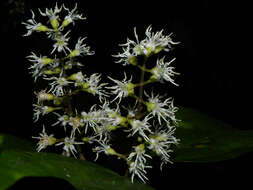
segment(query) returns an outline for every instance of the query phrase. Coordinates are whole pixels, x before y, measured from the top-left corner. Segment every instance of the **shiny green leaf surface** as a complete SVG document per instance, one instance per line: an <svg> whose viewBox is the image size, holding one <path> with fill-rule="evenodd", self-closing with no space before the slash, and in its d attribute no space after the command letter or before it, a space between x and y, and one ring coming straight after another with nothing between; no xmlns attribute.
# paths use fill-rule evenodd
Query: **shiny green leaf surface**
<svg viewBox="0 0 253 190"><path fill-rule="evenodd" d="M13 184L18 180L24 177L30 177L34 176L39 177L55 177L63 179L69 181L76 189L81 190L89 189L106 190L129 190L127 189L136 190L151 190L152 188L144 184L136 182L132 184L129 178L120 176L112 171L90 162L81 160L77 160L73 158L68 158L57 154L49 153L42 153L32 152L28 150L20 149L13 147L15 143L12 143L12 148L4 148L4 144L8 143L8 139L2 134L0 137L0 143L2 148L0 152L0 189L5 189L9 187ZM16 142L18 144L24 141L23 140L19 141L17 137ZM16 138L13 136L12 140Z"/></svg>
<svg viewBox="0 0 253 190"><path fill-rule="evenodd" d="M179 145L175 148L174 155L174 162L213 162L226 160L235 158L248 152L253 151L253 130L240 130L233 128L229 125L221 121L212 118L196 110L189 108L185 108L181 107L177 114L177 118L181 120L178 127L176 131L176 137L181 140Z"/></svg>

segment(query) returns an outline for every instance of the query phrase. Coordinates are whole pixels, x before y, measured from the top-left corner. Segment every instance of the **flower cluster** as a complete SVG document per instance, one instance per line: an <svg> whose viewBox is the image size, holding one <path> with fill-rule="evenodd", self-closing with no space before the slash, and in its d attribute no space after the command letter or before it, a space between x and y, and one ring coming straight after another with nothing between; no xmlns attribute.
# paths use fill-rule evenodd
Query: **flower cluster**
<svg viewBox="0 0 253 190"><path fill-rule="evenodd" d="M68 156L72 155L76 158L82 154L80 146L86 143L93 145L93 151L96 156L95 160L99 159L99 155L103 154L125 160L132 182L136 176L144 182L149 179L146 177L147 169L152 168L150 162L154 154L160 157L161 161L161 169L164 164L171 163L170 154L173 148L173 145L177 145L179 141L174 135L177 123L176 115L177 107L174 106L173 98L170 97L166 98L153 92L150 87L153 83L160 82L169 82L175 85L174 76L178 74L171 65L175 59L174 58L167 62L165 57L159 57L161 51L169 52L174 44L179 44L171 40L171 35L164 35L163 31L153 32L151 25L146 29L145 38L140 40L134 27L134 32L135 40L127 39L126 43L121 45L123 52L113 56L119 59L114 62L124 65L130 64L140 69L140 81L134 82L134 76L128 76L124 71L124 78L120 80L108 76L108 82L102 82L102 77L100 73L85 74L80 70L83 64L78 61L80 58L95 54L85 42L86 37L79 37L76 43L72 44L73 43L70 36L71 30L64 31L71 25L74 26L77 21L87 19L77 12L77 5L71 10L64 5L60 6L56 5L54 9L39 10L39 14L44 17L48 17L50 26L41 23L36 21L34 12L32 10L32 18L23 23L27 29L27 33L23 36L29 36L35 32L45 33L47 38L53 41L53 47L49 55L43 55L32 52L27 58L31 63L29 69L35 82L44 81L48 86L35 93L37 100L34 104L34 121L37 122L43 116L51 116L55 121L50 126L58 126L64 129L66 136L58 139L54 134L47 135L44 125L39 137L32 137L39 140L37 150L38 152L50 146L62 147L63 155ZM90 107L76 108L72 101L72 97L82 92L90 94L97 97L99 101ZM117 140L114 134L121 130L119 140L125 139L131 147L126 151L117 146ZM149 64L150 56L158 56L157 61L153 64ZM145 82L145 74L150 75ZM66 13L65 17L61 18L64 13ZM128 105L124 106L127 101ZM143 59L139 59L142 55Z"/></svg>
<svg viewBox="0 0 253 190"><path fill-rule="evenodd" d="M116 85L107 88L111 90L110 93L114 98L111 102L118 100L117 105L122 104L122 100L128 98L136 99L136 103L128 108L119 105L119 112L121 107L127 110L127 115L121 116L125 118L124 123L118 128L125 128L124 131L128 133L127 138L135 138L132 148L133 151L128 154L125 158L128 164L132 180L137 176L144 182L147 180L146 173L147 173L146 169L151 168L147 161L152 159L152 152L159 156L161 160L160 168L162 169L163 165L171 162L170 155L173 145L177 145L179 143L179 139L175 138L174 134L177 124L176 113L178 108L174 106L174 101L172 97L165 98L159 94L155 94L153 90L149 90L152 83L161 82L159 83L169 82L177 86L174 80L174 76L178 74L171 65L176 60L174 58L167 62L164 55L161 59L158 54L162 51L168 52L172 49L172 45L179 44L171 40L171 35L163 35L163 31L153 33L150 25L145 32L146 37L142 40L139 39L135 27L134 32L135 40L126 39L128 40L125 44L121 44L123 52L113 56L119 59L114 62L119 63L125 66L130 64L140 69L140 82L134 83L131 76L129 80L125 72L123 81L110 78ZM158 56L157 60L155 64L149 62L151 56ZM149 75L148 79L145 82L144 77L145 73ZM140 91L138 95L136 95L136 90ZM156 65L151 69L152 65Z"/></svg>
<svg viewBox="0 0 253 190"><path fill-rule="evenodd" d="M43 125L43 130L39 137L33 137L39 139L37 151L40 151L48 146L55 145L63 145L63 154L67 156L71 155L76 156L77 151L75 146L85 143L82 141L76 143L76 139L82 135L82 128L86 127L85 135L87 131L86 121L81 113L73 112L74 108L71 107L71 97L82 91L86 92L98 97L101 102L107 95L104 88L106 84L101 82L101 76L99 73L95 73L90 76L85 75L81 71L76 73L71 72L73 68L80 68L84 65L77 61L82 56L94 55L94 51L91 51L89 46L85 42L86 37L79 37L76 43L71 47L71 39L69 35L72 30L65 31L71 22L74 25L77 20L86 20L82 15L77 12L77 3L72 10L64 6L66 5L59 6L56 4L54 9L50 9L46 8L44 12L39 9L39 14L44 17L48 17L50 25L50 27L35 20L35 13L31 10L32 18L23 23L28 31L24 36L29 36L35 32L40 32L46 34L46 37L54 42L52 51L49 56L44 56L34 52L27 56L28 61L30 61L31 65L29 69L36 83L39 79L45 81L48 85L48 89L43 89L39 92L35 92L38 101L33 105L34 109L34 121L37 122L43 115L52 115L57 116L57 121L52 124L52 126L60 125L63 126L65 131L71 131L68 137L57 139L53 137L55 135L47 135ZM93 136L81 137L88 139L90 143L95 140ZM65 13L67 14L63 19L59 17ZM91 112L94 110L91 107ZM96 122L96 128L97 124L98 120Z"/></svg>

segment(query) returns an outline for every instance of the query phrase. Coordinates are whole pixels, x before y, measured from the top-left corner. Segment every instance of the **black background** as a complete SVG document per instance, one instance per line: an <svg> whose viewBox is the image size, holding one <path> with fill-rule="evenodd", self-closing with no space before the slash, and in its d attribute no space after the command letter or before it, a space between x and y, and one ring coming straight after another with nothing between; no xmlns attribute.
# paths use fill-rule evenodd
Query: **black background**
<svg viewBox="0 0 253 190"><path fill-rule="evenodd" d="M111 55L117 53L119 43L124 43L127 37L133 38L133 27L137 27L140 39L146 27L152 24L154 31L164 29L165 33L173 32L175 41L181 42L172 53L177 58L174 64L176 71L182 74L176 78L179 87L166 87L166 93L174 97L176 106L186 106L195 108L229 124L236 128L243 130L252 129L251 109L252 99L251 67L252 61L251 51L252 31L252 14L249 3L243 1L233 2L206 0L186 1L188 0L166 1L88 1L78 1L79 10L88 18L86 22L77 22L73 30L73 37L87 36L87 42L96 53L93 57L87 58L87 69L91 72L98 72L111 76L122 77L124 68L131 72L131 68L127 68L113 62ZM54 7L56 1L42 0L44 1L19 0L24 3L23 9L18 9L16 4L1 0L1 63L0 67L1 85L1 120L0 131L9 133L29 138L34 135L36 130L33 128L32 111L34 84L27 70L29 64L25 58L31 51L48 53L52 50L41 34L33 37L21 37L27 31L20 23L31 17L30 8L37 12L37 8ZM176 164L172 166L164 178L160 176L160 180L151 182L157 187L166 181L172 185L195 187L200 183L199 188L212 185L218 188L220 183L224 187L233 186L230 184L240 184L245 186L250 185L248 173L252 167L249 160L253 157L249 154L235 160L212 164ZM73 1L58 1L59 5L63 2L70 7L74 6ZM158 172L155 175L165 175Z"/></svg>

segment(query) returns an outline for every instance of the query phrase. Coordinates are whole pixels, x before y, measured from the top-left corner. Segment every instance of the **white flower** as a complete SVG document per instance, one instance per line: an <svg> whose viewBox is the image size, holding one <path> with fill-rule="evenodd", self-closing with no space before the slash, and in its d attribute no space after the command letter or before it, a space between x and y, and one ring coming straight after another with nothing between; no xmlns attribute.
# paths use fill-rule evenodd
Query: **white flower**
<svg viewBox="0 0 253 190"><path fill-rule="evenodd" d="M41 91L37 93L36 91L35 94L37 97L37 103L39 104L41 102L48 100L53 100L54 98L54 96L53 95L46 92L46 90L41 90Z"/></svg>
<svg viewBox="0 0 253 190"><path fill-rule="evenodd" d="M102 102L103 99L108 96L106 92L105 92L103 88L103 87L108 84L106 83L100 83L101 79L101 74L95 73L90 76L90 77L85 79L86 83L85 85L84 83L84 88L86 88L85 90L94 95L98 95L99 97L100 102Z"/></svg>
<svg viewBox="0 0 253 190"><path fill-rule="evenodd" d="M34 108L34 115L33 117L35 122L38 121L39 118L41 114L42 116L51 112L57 109L61 109L59 108L55 108L47 106L37 105L39 104L33 104Z"/></svg>
<svg viewBox="0 0 253 190"><path fill-rule="evenodd" d="M74 86L77 86L75 87L79 86L83 86L83 85L85 81L85 75L83 75L81 71L73 74L69 77L67 78L74 81L75 81Z"/></svg>
<svg viewBox="0 0 253 190"><path fill-rule="evenodd" d="M118 55L112 55L120 59L115 63L123 62L123 65L126 65L131 64L136 65L137 63L136 56L140 55L144 55L148 58L151 54L155 54L161 51L161 50L168 51L171 49L171 45L178 44L178 42L173 42L171 38L170 39L171 34L167 36L162 35L163 31L163 30L160 31L155 33L151 32L152 29L150 25L146 30L145 35L146 33L146 37L143 41L139 41L138 36L136 32L136 28L134 28L135 41L133 40L127 39L127 43L123 44L120 44L121 47L122 45L123 53L118 53Z"/></svg>
<svg viewBox="0 0 253 190"><path fill-rule="evenodd" d="M63 8L67 11L68 11L68 15L66 16L65 17L65 18L62 24L62 27L64 27L71 23L75 24L74 23L74 21L77 20L85 20L86 18L81 15L83 14L77 14L76 12L77 8L77 4L75 4L74 10L73 8L70 12L69 8L66 8L63 4Z"/></svg>
<svg viewBox="0 0 253 190"><path fill-rule="evenodd" d="M146 30L145 35L146 33L146 38L140 42L141 46L145 48L144 49L143 53L146 55L150 54L151 53L156 53L162 50L167 51L169 51L171 48L171 44L177 44L180 42L173 42L170 36L171 36L171 34L166 36L163 35L163 30L160 31L155 33L150 31L152 30L152 29L151 24Z"/></svg>
<svg viewBox="0 0 253 190"><path fill-rule="evenodd" d="M21 23L24 24L27 30L28 30L26 34L23 36L28 36L32 34L32 32L36 31L38 32L42 32L40 31L45 32L50 31L50 29L40 23L37 23L35 20L35 16L33 12L34 11L31 11L32 15L32 19L27 20L27 23L23 22Z"/></svg>
<svg viewBox="0 0 253 190"><path fill-rule="evenodd" d="M69 31L64 35L63 35L59 33L54 39L56 42L53 46L54 47L51 53L52 54L57 48L58 53L59 52L63 51L65 54L66 56L67 54L66 50L68 50L70 52L72 51L67 47L69 38L67 38L67 34L68 35L70 31Z"/></svg>
<svg viewBox="0 0 253 190"><path fill-rule="evenodd" d="M97 132L97 128L100 123L104 123L102 122L108 118L105 115L103 110L96 110L96 105L93 105L90 109L88 113L84 111L82 112L81 113L81 118L83 123L86 124L85 127L86 125L85 129L85 133L87 133L88 127L90 127L95 131L93 132Z"/></svg>
<svg viewBox="0 0 253 190"><path fill-rule="evenodd" d="M82 138L82 140L84 143L88 143L91 144L98 141L97 140L96 138L98 137L95 135L93 136L86 136Z"/></svg>
<svg viewBox="0 0 253 190"><path fill-rule="evenodd" d="M58 146L64 144L63 150L64 150L63 154L65 154L68 158L71 154L76 158L75 152L76 154L77 152L74 145L83 144L85 143L81 142L75 142L75 138L71 135L70 137L65 137L64 142L57 143L56 146Z"/></svg>
<svg viewBox="0 0 253 190"><path fill-rule="evenodd" d="M140 51L136 51L136 48L139 47L139 42L138 37L136 32L136 28L134 28L134 32L135 36L137 42L134 41L127 38L127 43L123 44L120 44L120 46L122 46L123 53L118 53L117 55L113 55L113 57L120 58L116 63L118 63L123 62L123 66L131 64L136 65L137 62L136 57L138 55L140 55Z"/></svg>
<svg viewBox="0 0 253 190"><path fill-rule="evenodd" d="M49 84L52 87L49 90L49 92L51 92L56 96L63 96L65 94L64 87L68 86L70 83L74 83L72 82L67 80L66 78L62 77L56 78L58 77L51 77L47 78L43 78L46 80L50 80L54 81Z"/></svg>
<svg viewBox="0 0 253 190"><path fill-rule="evenodd" d="M44 14L39 8L40 15L41 14L43 16L48 16L49 18L49 20L51 24L53 27L54 28L56 29L58 26L59 25L58 20L59 16L57 14L61 12L62 8L62 5L59 9L57 4L57 2L54 11L51 7L51 9L46 8L46 10Z"/></svg>
<svg viewBox="0 0 253 190"><path fill-rule="evenodd" d="M131 173L131 177L132 183L136 174L145 184L145 180L147 180L149 179L145 176L146 172L145 168L152 168L151 166L147 166L146 163L146 158L148 158L152 159L153 158L149 155L145 153L145 146L144 144L140 144L140 145L134 147L135 151L130 153L127 159L130 163L129 166L129 173Z"/></svg>
<svg viewBox="0 0 253 190"><path fill-rule="evenodd" d="M66 60L65 65L65 69L71 69L75 66L79 68L79 67L83 67L84 65L76 60L72 59L68 59L70 60Z"/></svg>
<svg viewBox="0 0 253 190"><path fill-rule="evenodd" d="M108 89L112 89L111 94L117 95L116 96L112 101L112 102L118 99L119 99L118 102L121 102L122 98L126 97L130 95L134 94L134 88L135 86L132 82L131 84L132 78L132 76L128 81L127 78L126 73L124 73L125 79L124 77L123 81L118 81L120 80L112 79L111 77L107 77L111 80L116 83L116 85L111 87L105 87Z"/></svg>
<svg viewBox="0 0 253 190"><path fill-rule="evenodd" d="M136 134L137 133L141 136L147 141L149 141L149 138L146 133L152 134L152 131L150 129L151 126L150 125L148 122L148 121L150 118L146 116L142 121L140 120L133 119L128 122L131 124L131 129L125 131L130 132L132 133L128 136L132 136Z"/></svg>
<svg viewBox="0 0 253 190"><path fill-rule="evenodd" d="M111 137L111 128L110 128L112 125L111 121L109 120L111 119L106 119L102 120L104 122L102 122L98 125L95 126L95 132L98 137L99 137L99 141L104 140L109 140Z"/></svg>
<svg viewBox="0 0 253 190"><path fill-rule="evenodd" d="M54 60L45 56L42 57L41 55L39 56L38 56L34 53L32 51L31 55L27 56L28 60L34 64L28 68L32 70L32 72L31 72L33 77L35 77L35 82L36 80L39 76L43 75L43 71L42 68L49 64L53 63L54 61Z"/></svg>
<svg viewBox="0 0 253 190"><path fill-rule="evenodd" d="M135 106L129 106L128 104L128 107L122 106L126 111L127 109L128 115L127 113L127 118L131 118L129 119L134 118L135 118L138 112L138 108L136 106L138 102L137 99L134 105Z"/></svg>
<svg viewBox="0 0 253 190"><path fill-rule="evenodd" d="M164 64L164 59L165 57L162 58L157 60L156 66L151 70L151 73L154 75L151 77L157 80L160 80L162 83L164 79L165 80L172 83L173 84L177 86L178 86L171 77L175 77L173 76L180 74L178 73L173 71L174 67L170 67L170 65L175 59L175 58L170 61L171 62L165 62Z"/></svg>
<svg viewBox="0 0 253 190"><path fill-rule="evenodd" d="M90 51L90 47L88 46L85 45L87 44L83 44L83 42L86 38L86 37L84 38L79 38L75 46L75 48L69 55L70 59L72 57L74 57L82 55L94 55L95 52L94 51Z"/></svg>
<svg viewBox="0 0 253 190"><path fill-rule="evenodd" d="M53 124L51 125L54 126L59 124L64 127L64 128L66 132L66 126L68 125L69 121L69 116L67 115L61 115L55 112L53 113L58 116L58 117L57 121Z"/></svg>
<svg viewBox="0 0 253 190"><path fill-rule="evenodd" d="M151 114L158 117L159 124L161 124L161 119L163 119L168 125L169 127L170 120L171 120L175 122L178 120L175 117L175 112L177 111L177 107L174 107L172 98L167 98L166 100L162 101L161 102L161 97L158 96L160 95L154 96L153 92L152 92L150 97L145 91L144 93L148 98L148 102L146 103L147 109L150 113L149 115Z"/></svg>
<svg viewBox="0 0 253 190"><path fill-rule="evenodd" d="M170 160L170 156L169 153L174 151L171 150L171 145L175 144L176 146L178 143L180 141L173 136L175 129L176 128L169 128L171 129L164 130L158 129L155 133L155 134L150 136L150 139L148 148L155 152L157 155L161 157L161 163L160 167L161 171L162 169L163 164L172 163Z"/></svg>
<svg viewBox="0 0 253 190"><path fill-rule="evenodd" d="M69 125L73 127L72 128L71 134L74 135L76 130L81 134L81 132L79 128L79 127L83 127L84 125L83 121L80 117L76 116L77 117L70 117L69 120Z"/></svg>
<svg viewBox="0 0 253 190"><path fill-rule="evenodd" d="M96 111L86 113L84 110L82 113L81 111L82 118L81 116L82 122L86 124L85 127L85 134L86 134L89 127L92 127L95 132L96 128L95 127L97 126L98 120L97 115L98 115Z"/></svg>
<svg viewBox="0 0 253 190"><path fill-rule="evenodd" d="M43 126L42 134L41 132L39 135L39 137L33 137L31 138L39 139L39 142L36 144L38 145L37 150L39 153L43 148L44 150L47 146L52 145L56 142L56 140L53 136L55 135L52 134L48 136L46 132L45 131L45 127Z"/></svg>
<svg viewBox="0 0 253 190"><path fill-rule="evenodd" d="M95 162L98 158L100 153L105 153L107 155L117 155L117 154L114 149L111 148L110 144L107 143L109 142L105 140L99 141L101 140L97 141L98 142L100 146L95 146L97 147L93 148L93 152L96 152L96 155Z"/></svg>
<svg viewBox="0 0 253 190"><path fill-rule="evenodd" d="M119 58L119 60L114 62L119 63L123 62L124 67L125 65L134 64L134 65L137 64L136 55L133 51L132 53L132 48L131 50L130 46L125 47L127 48L122 47L123 53L118 53L117 55L113 55L113 57ZM125 45L124 43L123 45Z"/></svg>

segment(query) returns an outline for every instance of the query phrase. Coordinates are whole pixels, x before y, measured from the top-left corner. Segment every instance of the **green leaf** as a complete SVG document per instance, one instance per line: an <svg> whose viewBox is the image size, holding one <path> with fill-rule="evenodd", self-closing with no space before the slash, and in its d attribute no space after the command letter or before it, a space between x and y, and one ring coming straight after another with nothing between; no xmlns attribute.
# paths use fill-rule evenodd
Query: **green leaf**
<svg viewBox="0 0 253 190"><path fill-rule="evenodd" d="M7 150L14 149L30 151L34 151L36 149L35 145L31 142L27 140L14 136L0 133L0 150L3 149Z"/></svg>
<svg viewBox="0 0 253 190"><path fill-rule="evenodd" d="M176 117L181 120L175 134L177 138L181 140L179 145L175 148L174 155L174 162L213 162L226 160L235 158L239 156L249 152L253 150L253 130L240 130L233 128L229 125L221 121L212 118L193 109L180 107Z"/></svg>
<svg viewBox="0 0 253 190"><path fill-rule="evenodd" d="M127 189L136 190L152 190L152 188L144 184L137 182L132 184L129 178L120 176L116 173L110 170L103 167L90 162L89 161L77 160L73 158L68 158L57 154L49 153L44 153L32 152L27 150L14 148L8 149L1 145L8 144L8 139L5 138L5 135L0 134L0 145L3 148L0 151L0 177L1 181L0 185L0 189L5 189L9 187L13 184L18 180L24 177L55 177L63 179L69 181L76 189L81 190L85 189L110 190L129 190ZM16 143L20 148L19 143L24 141L14 137L13 136L11 140L16 139L15 143L13 142L12 147Z"/></svg>

